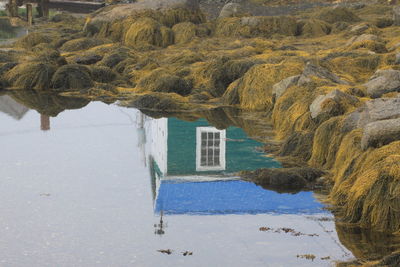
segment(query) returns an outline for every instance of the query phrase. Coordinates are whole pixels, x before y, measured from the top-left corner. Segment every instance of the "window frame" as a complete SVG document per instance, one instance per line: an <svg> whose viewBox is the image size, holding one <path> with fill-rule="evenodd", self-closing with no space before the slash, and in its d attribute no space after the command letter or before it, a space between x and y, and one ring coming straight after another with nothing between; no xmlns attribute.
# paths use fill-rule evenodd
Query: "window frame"
<svg viewBox="0 0 400 267"><path fill-rule="evenodd" d="M197 127L196 130L196 171L221 171L226 170L226 130L219 130L214 127L208 126L210 127ZM219 133L220 135L219 150L219 159L220 161L218 166L201 166L201 145L202 141L201 137L202 133Z"/></svg>

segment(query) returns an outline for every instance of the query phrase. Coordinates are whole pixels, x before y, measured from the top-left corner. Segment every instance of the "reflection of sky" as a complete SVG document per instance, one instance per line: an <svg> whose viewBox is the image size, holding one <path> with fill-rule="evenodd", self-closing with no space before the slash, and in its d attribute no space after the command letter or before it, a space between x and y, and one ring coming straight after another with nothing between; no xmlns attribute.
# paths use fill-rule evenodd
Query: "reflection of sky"
<svg viewBox="0 0 400 267"><path fill-rule="evenodd" d="M51 131L41 132L39 127L40 117L36 112L30 110L20 122L0 112L0 266L34 267L39 266L141 266L327 266L331 266L330 261L297 259L296 254L314 254L321 257L331 256L332 260L348 258L338 243L333 221L318 221L303 215L232 215L196 216L178 215L165 217L165 236L154 236L154 225L160 219L154 216L149 173L143 164L140 152L137 146L137 131L128 116L135 117L136 110L126 110L100 103L93 103L83 109L63 112L56 118L51 118ZM258 230L262 225L274 228L289 227L304 233L317 233L318 237L301 236L295 237L288 234L266 233ZM173 255L160 254L157 249L173 249ZM193 251L194 256L184 257L179 253L186 250ZM324 214L312 217L328 216Z"/></svg>
<svg viewBox="0 0 400 267"><path fill-rule="evenodd" d="M162 211L166 214L203 214L207 215L218 214L252 214L267 213L290 214L306 214L321 213L323 205L314 199L312 192L300 192L296 194L280 194L272 191L266 190L252 183L241 181L225 181L203 182L184 182L162 181L158 194L156 206L156 213Z"/></svg>

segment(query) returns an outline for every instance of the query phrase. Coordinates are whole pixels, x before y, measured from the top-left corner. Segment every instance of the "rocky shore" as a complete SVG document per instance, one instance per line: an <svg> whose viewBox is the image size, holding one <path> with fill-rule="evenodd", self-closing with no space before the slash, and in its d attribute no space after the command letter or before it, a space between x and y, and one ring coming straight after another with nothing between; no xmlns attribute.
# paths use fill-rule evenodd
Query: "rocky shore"
<svg viewBox="0 0 400 267"><path fill-rule="evenodd" d="M82 106L93 100L111 103L116 101L155 113L203 114L222 107L236 107L273 126L275 147L272 152L284 160L293 159L299 165L286 169L242 174L264 186L281 185L278 177L287 177L287 185L308 186L322 175L325 184L331 185L329 200L339 217L345 222L396 235L400 234L400 28L400 8L386 3L367 3L311 9L284 16L254 16L244 9L240 3L229 3L223 7L218 18L210 19L201 11L197 0L143 0L132 4L110 5L82 19L66 14L55 15L49 22L34 26L29 34L18 40L12 46L0 48L0 93L6 93L36 110L42 102L53 103L54 107L48 115L54 116L63 110ZM255 125L244 120L234 122L249 132L254 131ZM261 126L252 136L263 135Z"/></svg>

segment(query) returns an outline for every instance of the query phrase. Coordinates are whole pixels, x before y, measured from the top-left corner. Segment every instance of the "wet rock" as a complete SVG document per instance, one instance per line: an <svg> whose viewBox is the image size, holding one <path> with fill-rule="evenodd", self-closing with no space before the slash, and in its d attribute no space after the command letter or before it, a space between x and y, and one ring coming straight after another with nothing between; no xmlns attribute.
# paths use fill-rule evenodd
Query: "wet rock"
<svg viewBox="0 0 400 267"><path fill-rule="evenodd" d="M336 89L331 92L325 95L320 95L314 100L310 106L311 117L314 119L322 115L326 115L330 117L339 115L344 114L345 110L344 106L355 105L359 102L358 98L340 91Z"/></svg>
<svg viewBox="0 0 400 267"><path fill-rule="evenodd" d="M285 79L274 85L273 86L273 90L272 92L275 99L275 101L281 96L283 95L288 88L294 85L296 85L300 77L300 75L295 75L297 76L292 76Z"/></svg>
<svg viewBox="0 0 400 267"><path fill-rule="evenodd" d="M235 17L243 15L244 13L243 7L238 3L226 3L228 4L224 5L219 15L219 18Z"/></svg>
<svg viewBox="0 0 400 267"><path fill-rule="evenodd" d="M74 90L87 89L93 86L90 70L86 66L75 64L67 65L61 67L57 70L53 76L52 81L52 85L55 89L64 91L65 90L70 90L70 89Z"/></svg>
<svg viewBox="0 0 400 267"><path fill-rule="evenodd" d="M77 64L89 65L94 64L101 60L102 60L103 57L101 55L93 54L84 54L77 56L74 60L74 62Z"/></svg>
<svg viewBox="0 0 400 267"><path fill-rule="evenodd" d="M364 105L354 112L350 113L346 118L344 124L343 131L350 131L357 128L364 128L367 124L378 121L384 120L395 119L400 118L400 98L381 98L367 101Z"/></svg>
<svg viewBox="0 0 400 267"><path fill-rule="evenodd" d="M398 26L400 26L400 6L397 6L393 8L393 25Z"/></svg>
<svg viewBox="0 0 400 267"><path fill-rule="evenodd" d="M309 61L306 65L302 74L298 81L298 85L303 85L309 82L309 77L311 76L315 76L324 79L326 79L339 84L347 84L349 83L343 80L342 80L336 75L325 68L320 66L318 66L310 62Z"/></svg>
<svg viewBox="0 0 400 267"><path fill-rule="evenodd" d="M361 147L364 151L369 147L380 147L387 144L400 139L400 119L393 119L387 120L378 121L367 124L364 128L363 135L361 141Z"/></svg>
<svg viewBox="0 0 400 267"><path fill-rule="evenodd" d="M261 169L254 171L245 171L241 172L241 176L245 180L251 181L263 187L280 191L300 190L306 188L324 174L324 172L313 168L305 167L299 167L297 168L277 168Z"/></svg>
<svg viewBox="0 0 400 267"><path fill-rule="evenodd" d="M386 93L400 91L400 71L391 69L381 70L376 71L374 75L370 79L367 83L363 84L367 89L367 94L373 98L377 98L381 96Z"/></svg>

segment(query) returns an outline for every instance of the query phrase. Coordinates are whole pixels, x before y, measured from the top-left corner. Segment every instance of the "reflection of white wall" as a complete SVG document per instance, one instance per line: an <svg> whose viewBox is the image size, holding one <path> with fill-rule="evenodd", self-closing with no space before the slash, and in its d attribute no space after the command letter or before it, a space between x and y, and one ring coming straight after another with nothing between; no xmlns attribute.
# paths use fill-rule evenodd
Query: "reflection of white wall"
<svg viewBox="0 0 400 267"><path fill-rule="evenodd" d="M167 171L168 171L167 166L167 155L168 147L167 149L168 141L168 118L154 119L147 117L145 123L146 131L146 135L147 141L149 145L149 150L148 154L152 156L163 174L166 175Z"/></svg>
<svg viewBox="0 0 400 267"><path fill-rule="evenodd" d="M4 96L0 96L0 111L1 111L5 113L18 120L22 118L26 113L29 109L22 105L18 103L8 95L2 95Z"/></svg>
<svg viewBox="0 0 400 267"><path fill-rule="evenodd" d="M226 142L226 130L219 130L214 127L196 127L196 171L212 171L225 170L226 168L225 152Z"/></svg>

